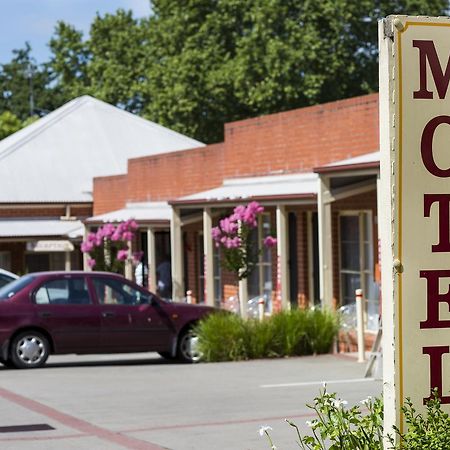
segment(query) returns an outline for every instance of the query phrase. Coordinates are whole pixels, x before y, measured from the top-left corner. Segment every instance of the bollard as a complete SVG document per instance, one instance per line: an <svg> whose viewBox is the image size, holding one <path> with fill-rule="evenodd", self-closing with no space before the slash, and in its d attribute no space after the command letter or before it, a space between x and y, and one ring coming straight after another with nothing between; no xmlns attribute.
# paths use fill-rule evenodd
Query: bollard
<svg viewBox="0 0 450 450"><path fill-rule="evenodd" d="M364 310L363 297L363 293L361 289L357 289L355 292L356 300L356 309L357 331L358 355L358 362L365 362L365 355L364 332Z"/></svg>
<svg viewBox="0 0 450 450"><path fill-rule="evenodd" d="M261 322L264 318L265 302L263 297L260 297L258 301L258 317Z"/></svg>
<svg viewBox="0 0 450 450"><path fill-rule="evenodd" d="M192 302L192 291L190 290L189 289L186 293L186 299L188 304L191 304Z"/></svg>

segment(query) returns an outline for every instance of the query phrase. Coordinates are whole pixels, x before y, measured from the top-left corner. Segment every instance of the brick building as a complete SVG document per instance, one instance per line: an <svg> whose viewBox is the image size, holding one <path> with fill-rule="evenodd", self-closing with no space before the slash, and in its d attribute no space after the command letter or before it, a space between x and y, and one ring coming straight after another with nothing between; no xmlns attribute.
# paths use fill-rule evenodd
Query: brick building
<svg viewBox="0 0 450 450"><path fill-rule="evenodd" d="M145 251L150 266L150 288L156 289L156 268L169 251L171 255L174 300L180 300L189 289L195 301L217 304L237 295L238 291L250 298L265 296L267 310L322 302L329 305L351 302L355 288L363 287L369 300L369 311L375 315L378 310L377 269L378 254L377 235L377 182L379 170L378 151L378 94L364 96L225 124L225 142L186 150L129 158L126 172L94 178L93 191L93 216L86 221L89 228L102 223L134 217L140 225L140 233L134 245ZM262 251L258 265L246 283L239 286L236 279L220 267L220 253L212 244L211 227L234 207L255 199L266 208L255 234L256 239L276 230L278 245L271 251Z"/></svg>

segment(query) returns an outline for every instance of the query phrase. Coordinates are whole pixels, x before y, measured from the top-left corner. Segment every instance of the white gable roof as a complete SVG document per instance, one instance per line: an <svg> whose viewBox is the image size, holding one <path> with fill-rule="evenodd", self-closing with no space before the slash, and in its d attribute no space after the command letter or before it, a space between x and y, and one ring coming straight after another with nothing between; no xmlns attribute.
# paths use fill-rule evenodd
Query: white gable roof
<svg viewBox="0 0 450 450"><path fill-rule="evenodd" d="M205 146L199 142L89 96L83 96L73 100L27 127L0 141L0 203L31 202L75 202L92 201L93 177L113 175L127 173L127 159Z"/></svg>

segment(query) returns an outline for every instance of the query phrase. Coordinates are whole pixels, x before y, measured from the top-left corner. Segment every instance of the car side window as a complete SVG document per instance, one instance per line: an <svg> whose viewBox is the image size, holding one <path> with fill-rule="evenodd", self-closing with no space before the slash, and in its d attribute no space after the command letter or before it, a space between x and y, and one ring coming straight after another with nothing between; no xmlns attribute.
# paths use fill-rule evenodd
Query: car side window
<svg viewBox="0 0 450 450"><path fill-rule="evenodd" d="M102 304L114 304L129 305L150 304L150 294L145 294L140 291L135 289L128 284L115 279L98 278L94 278L93 282L99 303Z"/></svg>
<svg viewBox="0 0 450 450"><path fill-rule="evenodd" d="M35 293L34 298L36 304L58 304L65 305L88 304L92 303L87 286L86 279L79 277L81 278L64 278L52 280L43 283Z"/></svg>

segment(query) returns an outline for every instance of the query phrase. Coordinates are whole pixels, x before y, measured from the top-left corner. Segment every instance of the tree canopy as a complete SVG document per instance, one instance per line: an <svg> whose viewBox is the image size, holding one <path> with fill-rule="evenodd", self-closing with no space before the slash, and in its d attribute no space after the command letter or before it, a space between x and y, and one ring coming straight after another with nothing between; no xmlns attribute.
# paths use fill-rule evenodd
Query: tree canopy
<svg viewBox="0 0 450 450"><path fill-rule="evenodd" d="M22 120L30 110L29 91L29 70L33 72L32 81L37 112L51 109L78 95L89 94L205 142L215 142L223 139L223 123L231 121L373 92L378 88L377 20L389 14L444 15L448 6L447 0L242 0L153 0L151 17L136 20L131 13L120 9L114 14L96 15L87 37L68 23L58 22L49 44L52 53L49 61L38 67L31 59L29 46L22 50L16 50L11 62L0 67L0 75L3 97L0 101L0 113L9 110Z"/></svg>

